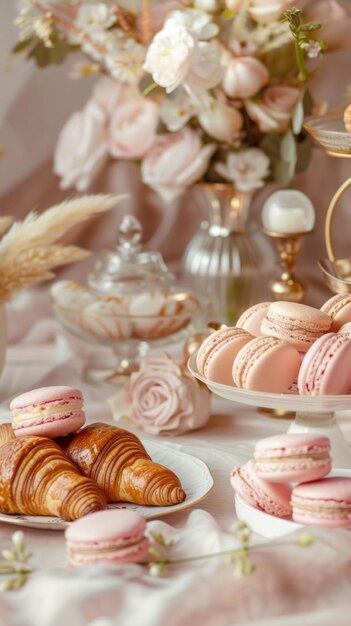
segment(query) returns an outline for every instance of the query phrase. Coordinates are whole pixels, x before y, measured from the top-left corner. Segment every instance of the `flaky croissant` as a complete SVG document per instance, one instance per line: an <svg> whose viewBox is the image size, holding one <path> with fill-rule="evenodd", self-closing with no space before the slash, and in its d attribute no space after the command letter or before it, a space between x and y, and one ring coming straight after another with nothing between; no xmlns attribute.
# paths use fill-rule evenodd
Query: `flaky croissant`
<svg viewBox="0 0 351 626"><path fill-rule="evenodd" d="M172 471L152 461L138 438L128 431L114 426L101 423L95 423L84 428L70 440L63 444L66 453L84 475L96 481L100 488L105 492L108 502L125 501L145 505L167 506L182 502L186 497L178 478Z"/></svg>
<svg viewBox="0 0 351 626"><path fill-rule="evenodd" d="M93 512L106 508L106 497L95 482L79 474L78 470L56 443L47 438L32 436L22 436L9 441L0 447L0 511L8 514L49 515L62 517L68 520L74 520Z"/></svg>
<svg viewBox="0 0 351 626"><path fill-rule="evenodd" d="M15 439L15 435L11 424L9 423L5 423L0 425L0 447L12 439Z"/></svg>

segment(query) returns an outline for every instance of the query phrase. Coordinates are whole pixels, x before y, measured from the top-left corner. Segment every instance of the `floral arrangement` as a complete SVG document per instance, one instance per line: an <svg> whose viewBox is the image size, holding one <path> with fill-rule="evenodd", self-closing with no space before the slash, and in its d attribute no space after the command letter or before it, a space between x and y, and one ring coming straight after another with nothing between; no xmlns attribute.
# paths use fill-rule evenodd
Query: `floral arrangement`
<svg viewBox="0 0 351 626"><path fill-rule="evenodd" d="M190 374L185 366L177 363L166 355L158 357L150 357L142 359L139 370L131 375L127 381L124 388L108 401L115 419L126 416L138 427L153 435L181 435L188 431L201 428L206 424L210 416L211 406L211 395L207 387L198 381Z"/></svg>
<svg viewBox="0 0 351 626"><path fill-rule="evenodd" d="M15 222L0 242L0 304L4 303L10 300L12 296L22 289L54 277L53 268L84 259L90 253L79 247L56 242L73 226L114 207L123 196L117 196L100 194L87 196L70 200L51 207L39 215L34 212L29 213L22 222Z"/></svg>
<svg viewBox="0 0 351 626"><path fill-rule="evenodd" d="M316 37L322 23L304 16L302 9L307 2L297 1L298 8L289 0L168 0L152 7L148 0L140 0L140 12L132 12L126 2L116 0L93 2L86 0L22 0L24 4L16 23L20 30L20 40L13 51L35 60L39 67L62 62L69 53L79 51L89 59L76 62L69 73L73 79L93 74L100 76L84 109L72 114L61 131L54 155L54 170L61 180L61 187L85 191L110 158L140 162L142 181L169 202L197 181L230 182L242 191L260 188L269 177L283 185L288 184L296 171L307 167L310 149L309 140L302 128L304 116L311 111L312 103L307 87L308 80L316 69L314 61L327 46ZM312 3L314 7L325 5L325 0Z"/></svg>

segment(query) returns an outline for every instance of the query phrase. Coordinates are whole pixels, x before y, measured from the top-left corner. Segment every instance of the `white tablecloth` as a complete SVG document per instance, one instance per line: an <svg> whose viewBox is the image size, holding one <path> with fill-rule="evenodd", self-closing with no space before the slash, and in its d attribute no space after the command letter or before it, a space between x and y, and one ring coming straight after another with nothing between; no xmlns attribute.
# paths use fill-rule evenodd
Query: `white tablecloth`
<svg viewBox="0 0 351 626"><path fill-rule="evenodd" d="M318 540L309 548L276 545L251 555L257 567L249 578L237 579L233 577L233 566L220 559L200 561L201 565L189 565L172 569L166 578L153 579L139 566L116 568L98 566L77 572L70 569L66 562L63 532L25 529L26 542L34 555L33 560L36 571L21 591L0 595L0 625L25 624L29 626L118 626L179 626L186 623L204 626L228 626L234 624L257 626L291 626L296 624L322 626L350 625L351 559L351 532L312 529ZM149 522L150 527L176 536L176 554L197 554L219 550L236 544L229 529L235 519L233 493L229 480L230 470L250 458L255 443L259 438L286 431L289 422L265 417L250 408L228 402L214 397L212 417L205 428L176 438L156 438L165 446L172 446L200 458L208 465L215 482L213 490L195 511L190 509L171 514L162 521ZM28 389L51 384L67 384L80 387L84 394L88 422L111 420L111 415L106 401L112 392L110 387L93 386L84 379L89 355L82 359L72 356L72 342L64 338L56 322L46 315L48 311L46 297L36 292L11 306L9 318L9 333L14 341L8 348L7 361L0 382L0 420L9 421L8 403L13 396ZM7 524L0 524L0 549L8 547L15 527ZM339 423L351 441L351 422L344 412ZM34 311L36 320L28 332ZM38 320L40 305L43 318ZM137 432L144 440L147 435Z"/></svg>

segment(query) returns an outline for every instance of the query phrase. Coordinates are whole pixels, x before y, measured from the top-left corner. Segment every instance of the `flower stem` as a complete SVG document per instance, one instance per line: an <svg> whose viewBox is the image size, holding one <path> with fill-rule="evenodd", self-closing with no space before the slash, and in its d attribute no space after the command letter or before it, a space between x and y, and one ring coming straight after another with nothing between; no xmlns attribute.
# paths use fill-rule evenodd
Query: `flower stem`
<svg viewBox="0 0 351 626"><path fill-rule="evenodd" d="M243 547L242 547L231 550L226 550L214 553L187 557L183 557L175 559L170 559L166 558L162 559L162 564L166 565L173 564L171 565L197 561L204 559L213 558L217 558L229 555L233 555L238 554L243 551ZM264 543L258 544L248 547L247 545L247 551L250 552L254 550L272 548L272 543ZM289 541L282 541L275 544L280 546L285 545L295 545L295 542ZM143 563L148 565L150 562Z"/></svg>

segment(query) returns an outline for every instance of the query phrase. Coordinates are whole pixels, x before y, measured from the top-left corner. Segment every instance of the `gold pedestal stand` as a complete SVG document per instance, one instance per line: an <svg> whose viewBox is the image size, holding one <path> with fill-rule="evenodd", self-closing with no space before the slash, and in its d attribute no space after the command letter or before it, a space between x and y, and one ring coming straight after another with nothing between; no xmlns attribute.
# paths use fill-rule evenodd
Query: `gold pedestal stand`
<svg viewBox="0 0 351 626"><path fill-rule="evenodd" d="M335 253L332 237L334 215L341 199L351 186L351 176L339 188L332 199L327 210L325 225L325 239L328 259L319 260L319 266L324 276L325 281L330 290L335 294L344 293L351 293L351 258L337 259ZM335 116L326 116L318 118L312 117L306 119L304 127L314 138L325 151L331 156L339 158L351 158L351 133L346 132L343 119Z"/></svg>
<svg viewBox="0 0 351 626"><path fill-rule="evenodd" d="M281 273L280 277L273 280L270 285L273 296L276 300L295 302L299 303L303 299L306 289L304 285L298 279L295 274L295 266L296 260L301 248L302 242L302 238L312 233L312 230L298 233L291 233L285 234L272 231L264 230L264 234L272 239L276 246L280 259L279 264L281 269Z"/></svg>

